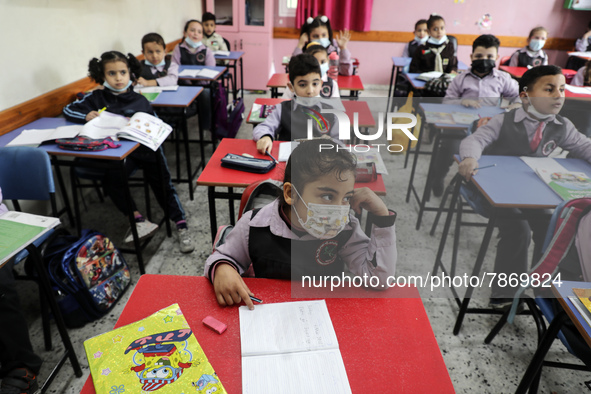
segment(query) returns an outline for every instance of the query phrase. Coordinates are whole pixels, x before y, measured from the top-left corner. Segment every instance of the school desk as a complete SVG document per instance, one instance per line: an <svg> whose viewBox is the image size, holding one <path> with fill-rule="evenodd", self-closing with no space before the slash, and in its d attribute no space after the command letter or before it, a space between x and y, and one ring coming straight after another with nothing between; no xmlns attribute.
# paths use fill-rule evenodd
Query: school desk
<svg viewBox="0 0 591 394"><path fill-rule="evenodd" d="M499 69L508 73L515 79L520 79L523 75L528 69L527 67L514 67L502 65L499 68ZM571 81L574 76L576 75L577 71L568 69L562 69L562 72L566 79L567 83Z"/></svg>
<svg viewBox="0 0 591 394"><path fill-rule="evenodd" d="M187 119L186 111L203 90L203 87L191 86L179 86L176 91L163 91L158 96L151 104L156 108L177 108L183 111L182 115L177 123L180 127L180 131L184 140L186 164L187 168L187 179L181 179L181 172L179 138L175 138L176 168L177 177L172 181L179 182L188 182L190 200L194 200L194 179L199 169L205 166L205 158L204 145L200 143L201 155L201 161L194 172L192 168L189 141ZM199 126L199 132L200 140L203 141L204 137L202 128Z"/></svg>
<svg viewBox="0 0 591 394"><path fill-rule="evenodd" d="M481 194L485 197L492 207L486 228L471 275L478 276L480 272L496 222L496 218L503 213L503 208L534 209L553 209L563 201L549 186L545 184L531 168L517 156L492 156L484 155L478 160L479 168L495 164L497 166L484 169L472 177L472 181ZM461 182L456 182L453 193L437 255L433 273L436 274L437 268L443 266L441 259L454 212L455 204L461 204L459 197ZM454 335L458 334L466 313L497 314L501 312L485 308L468 308L474 288L468 285L462 302L456 295L456 302L460 308L454 329ZM556 159L558 163L570 171L584 172L591 177L591 164L579 159ZM455 160L459 163L459 156L455 155Z"/></svg>
<svg viewBox="0 0 591 394"><path fill-rule="evenodd" d="M328 310L337 338L352 393L425 393L429 392L454 393L454 389L417 289L413 287L387 289L380 298L363 298L374 295L363 289L356 289L357 298L337 298L325 297ZM195 336L216 373L228 393L242 393L242 377L240 343L240 324L237 306L223 307L218 305L211 285L207 278L194 276L145 275L140 278L115 327L120 327L144 318L174 303L178 304ZM271 279L243 278L249 289L266 303L290 302L303 300L291 297L291 282ZM208 314L228 325L227 330L221 335L204 326L201 321ZM90 375L80 394L95 393ZM281 385L286 383L277 381L277 392L281 392Z"/></svg>
<svg viewBox="0 0 591 394"><path fill-rule="evenodd" d="M102 151L71 151L60 149L55 143L43 144L39 148L44 150L51 156L51 160L56 169L56 174L59 182L63 184L60 166L69 167L72 172L74 167L113 169L121 171L126 190L126 197L129 209L128 218L134 241L134 249L119 249L123 252L131 252L136 254L141 275L145 273L142 250L146 243L142 246L139 241L131 204L131 195L124 163L125 158L139 147L139 143L132 141L120 140L121 147ZM42 118L12 131L0 137L0 146L4 146L18 136L24 129L50 129L73 124L64 118ZM75 222L79 235L82 227L78 201L78 193L75 186L75 176L70 176ZM166 219L167 233L171 235L170 221ZM66 204L69 204L66 192L63 197ZM97 160L72 160L73 158L90 159L99 159Z"/></svg>
<svg viewBox="0 0 591 394"><path fill-rule="evenodd" d="M566 53L570 56L573 56L581 59L586 61L591 59L591 52L581 52L569 51ZM575 52L576 54L576 55L574 54Z"/></svg>
<svg viewBox="0 0 591 394"><path fill-rule="evenodd" d="M233 98L237 100L237 80L238 82L236 66L239 61L240 65L240 94L243 99L244 95L244 88L243 65L243 59L244 51L228 51L231 53L228 55L222 55L214 51L214 58L217 60L228 61L227 67L232 69L234 77L233 84Z"/></svg>
<svg viewBox="0 0 591 394"><path fill-rule="evenodd" d="M269 172L265 174L257 174L221 167L221 160L227 153L240 154L246 153L258 158L271 160L268 156L258 153L255 142L250 140L223 138L197 181L197 185L207 186L211 235L213 241L217 231L217 222L215 200L217 198L227 199L229 203L229 214L230 224L235 225L234 200L240 200L243 194L234 192L233 188L244 188L257 181L268 179L283 181L286 162L280 162ZM382 175L378 174L377 178L374 182L359 183L355 187L368 187L379 195L386 195L386 190ZM272 155L277 159L280 141L273 141ZM229 192L216 192L215 187L227 187Z"/></svg>
<svg viewBox="0 0 591 394"><path fill-rule="evenodd" d="M360 91L364 90L364 87L360 77L358 75L346 76L339 75L337 82L340 90L350 90L350 97L358 97ZM271 88L271 98L279 98L278 88L286 88L289 81L289 74L285 73L277 73L272 75L267 84L267 87Z"/></svg>
<svg viewBox="0 0 591 394"><path fill-rule="evenodd" d="M559 330L562 326L569 318L574 324L581 335L589 346L591 346L591 328L581 314L568 297L575 296L572 289L577 288L591 289L591 283L587 282L565 281L561 281L561 283L553 282L551 285L552 292L564 309L556 314L539 343L535 353L517 388L516 393L525 393L530 387L536 376L542 368L545 356L556 338ZM587 367L581 365L579 370L589 371Z"/></svg>
<svg viewBox="0 0 591 394"><path fill-rule="evenodd" d="M419 211L416 226L417 231L420 227L423 215L425 211L437 211L439 207L431 207L425 205L429 201L432 187L433 175L437 163L433 158L437 156L441 140L447 138L458 138L458 130L463 136L471 125L469 124L451 124L429 123L424 115L425 112L456 113L472 114L481 117L490 117L506 111L502 108L493 106L483 106L479 108L472 108L466 107L460 104L438 104L420 103L418 108L422 111L423 117L423 125L430 124L437 130L432 151L421 151L423 133L426 128L423 126L419 133L418 140L413 152L414 156L406 197L406 201L408 204L412 192L419 206ZM422 197L420 198L413 183L419 155L431 155L427 177ZM410 149L407 149L407 157L410 153Z"/></svg>

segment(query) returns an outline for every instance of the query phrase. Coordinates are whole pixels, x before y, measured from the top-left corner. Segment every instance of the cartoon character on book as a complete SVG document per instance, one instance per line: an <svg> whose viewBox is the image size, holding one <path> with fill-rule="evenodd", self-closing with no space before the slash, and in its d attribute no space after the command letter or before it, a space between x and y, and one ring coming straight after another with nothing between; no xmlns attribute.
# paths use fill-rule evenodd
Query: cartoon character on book
<svg viewBox="0 0 591 394"><path fill-rule="evenodd" d="M182 376L184 370L191 367L193 359L193 354L187 349L187 340L191 335L192 331L189 329L182 329L173 331L150 335L136 340L129 345L125 352L125 354L135 349L132 359L135 365L130 369L135 372L144 391L155 391L167 385L172 384Z"/></svg>
<svg viewBox="0 0 591 394"><path fill-rule="evenodd" d="M217 377L217 373L215 376L207 374L203 374L197 382L193 382L193 384L197 389L198 392L208 394L213 394L219 390L223 390Z"/></svg>

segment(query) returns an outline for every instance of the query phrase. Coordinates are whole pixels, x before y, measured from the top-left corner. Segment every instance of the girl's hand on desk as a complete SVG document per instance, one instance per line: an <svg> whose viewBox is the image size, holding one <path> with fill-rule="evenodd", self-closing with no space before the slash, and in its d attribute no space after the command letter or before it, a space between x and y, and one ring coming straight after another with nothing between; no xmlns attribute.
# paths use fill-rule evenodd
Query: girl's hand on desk
<svg viewBox="0 0 591 394"><path fill-rule="evenodd" d="M87 122L99 116L99 112L97 111L92 111L88 113L85 118Z"/></svg>
<svg viewBox="0 0 591 394"><path fill-rule="evenodd" d="M351 37L351 32L347 29L343 30L345 31L340 31L340 32L337 37L337 42L341 50L346 49L346 47Z"/></svg>
<svg viewBox="0 0 591 394"><path fill-rule="evenodd" d="M257 149L259 153L264 154L267 152L271 153L273 142L271 138L267 136L263 137L257 141Z"/></svg>
<svg viewBox="0 0 591 394"><path fill-rule="evenodd" d="M297 47L300 49L304 49L303 48L308 41L309 40L308 35L307 33L304 33L300 36Z"/></svg>
<svg viewBox="0 0 591 394"><path fill-rule="evenodd" d="M215 268L214 283L214 290L218 303L223 306L238 304L243 300L250 310L254 309L253 303L249 296L254 295L249 289L236 269L230 265L225 263L221 263Z"/></svg>
<svg viewBox="0 0 591 394"><path fill-rule="evenodd" d="M367 187L354 189L354 193L350 201L350 206L357 214L361 213L361 210L364 209L373 214L377 216L386 216L391 215L382 199L375 194L372 190Z"/></svg>
<svg viewBox="0 0 591 394"><path fill-rule="evenodd" d="M478 100L470 99L463 99L461 102L462 105L466 107L473 108L480 108L481 106L480 102Z"/></svg>
<svg viewBox="0 0 591 394"><path fill-rule="evenodd" d="M461 176L462 176L468 181L470 181L471 177L477 173L478 171L474 169L478 167L478 162L476 159L472 158L466 158L459 164L459 168L458 170Z"/></svg>
<svg viewBox="0 0 591 394"><path fill-rule="evenodd" d="M139 85L146 86L158 86L156 80L146 80L145 78L141 77L140 76L137 80L137 82Z"/></svg>

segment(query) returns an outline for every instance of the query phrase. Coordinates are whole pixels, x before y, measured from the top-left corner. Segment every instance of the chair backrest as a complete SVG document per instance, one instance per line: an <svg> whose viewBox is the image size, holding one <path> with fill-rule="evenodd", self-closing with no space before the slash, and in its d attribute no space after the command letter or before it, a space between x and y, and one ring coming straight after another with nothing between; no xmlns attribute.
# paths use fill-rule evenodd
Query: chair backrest
<svg viewBox="0 0 591 394"><path fill-rule="evenodd" d="M454 36L447 35L447 37L449 41L453 46L454 50L454 56L457 56L458 42L456 37Z"/></svg>
<svg viewBox="0 0 591 394"><path fill-rule="evenodd" d="M5 199L14 200L49 200L55 192L55 188L49 155L44 151L40 149L31 147L4 147L0 149L0 186Z"/></svg>
<svg viewBox="0 0 591 394"><path fill-rule="evenodd" d="M244 190L242 194L239 212L239 218L247 211L263 207L276 199L282 191L282 182L274 180L268 179L255 182L251 184Z"/></svg>
<svg viewBox="0 0 591 394"><path fill-rule="evenodd" d="M503 65L508 66L510 61L511 56L505 56L501 58L499 65Z"/></svg>
<svg viewBox="0 0 591 394"><path fill-rule="evenodd" d="M230 44L230 43L226 38L222 37L227 47L227 50L230 51L232 50Z"/></svg>

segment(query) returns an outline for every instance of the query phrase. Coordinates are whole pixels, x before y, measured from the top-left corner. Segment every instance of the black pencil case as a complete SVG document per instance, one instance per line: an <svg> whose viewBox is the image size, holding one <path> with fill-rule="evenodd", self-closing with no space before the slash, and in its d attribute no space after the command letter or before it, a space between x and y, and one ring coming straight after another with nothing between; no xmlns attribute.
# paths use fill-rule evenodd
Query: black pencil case
<svg viewBox="0 0 591 394"><path fill-rule="evenodd" d="M243 171L255 173L266 173L275 167L276 163L274 161L247 157L239 155L229 153L221 159L221 163L222 167L224 167Z"/></svg>

